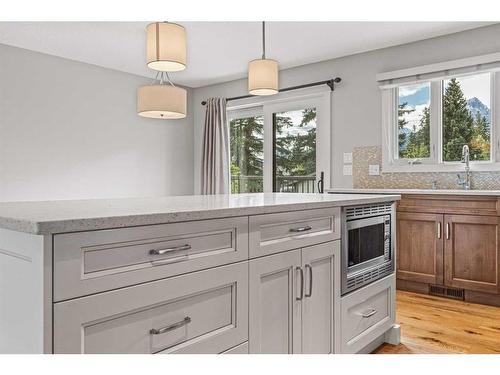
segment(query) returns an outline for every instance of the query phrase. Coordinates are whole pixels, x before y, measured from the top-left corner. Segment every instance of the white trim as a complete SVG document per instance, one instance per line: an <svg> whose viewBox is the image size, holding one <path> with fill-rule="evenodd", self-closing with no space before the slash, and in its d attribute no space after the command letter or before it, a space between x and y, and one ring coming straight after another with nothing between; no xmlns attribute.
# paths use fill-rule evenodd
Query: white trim
<svg viewBox="0 0 500 375"><path fill-rule="evenodd" d="M276 95L268 96L258 96L230 101L227 106L227 110L230 111L254 107L262 106L266 104L285 103L292 101L313 98L317 98L322 96L326 93L330 93L331 91L325 84L325 87L322 86L300 89L288 92L280 93Z"/></svg>
<svg viewBox="0 0 500 375"><path fill-rule="evenodd" d="M396 90L392 89L381 90L382 126L382 171L385 171L391 166L394 159L394 151L396 150L395 143L396 142L394 129L397 129L397 117L395 116L396 112Z"/></svg>
<svg viewBox="0 0 500 375"><path fill-rule="evenodd" d="M229 123L232 120L244 118L251 117L263 116L263 110L262 106L254 106L256 107L251 107L239 109L227 109L227 117Z"/></svg>
<svg viewBox="0 0 500 375"><path fill-rule="evenodd" d="M268 193L273 191L273 129L273 119L272 112L270 112L267 105L263 107L264 115L264 144L263 149L264 153L263 166L263 191Z"/></svg>
<svg viewBox="0 0 500 375"><path fill-rule="evenodd" d="M376 77L377 81L384 81L425 74L473 66L477 65L486 64L497 62L500 62L500 52L495 53L448 61L420 66L381 73L377 74Z"/></svg>
<svg viewBox="0 0 500 375"><path fill-rule="evenodd" d="M433 165L442 161L442 114L442 101L443 87L441 81L437 82L431 82L431 86L430 99L431 102L430 107L430 142L431 152Z"/></svg>

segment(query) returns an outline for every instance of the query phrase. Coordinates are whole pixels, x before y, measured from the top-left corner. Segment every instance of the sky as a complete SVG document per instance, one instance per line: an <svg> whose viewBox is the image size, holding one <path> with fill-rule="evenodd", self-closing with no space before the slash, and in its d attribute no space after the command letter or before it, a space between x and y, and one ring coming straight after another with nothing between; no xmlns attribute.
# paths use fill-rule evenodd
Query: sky
<svg viewBox="0 0 500 375"><path fill-rule="evenodd" d="M281 115L288 117L290 117L293 124L293 126L289 127L283 128L283 132L281 134L277 134L278 137L284 137L288 135L306 135L309 130L316 127L316 121L314 120L303 126L299 126L302 120L302 110L298 110L294 111L289 111L276 114Z"/></svg>

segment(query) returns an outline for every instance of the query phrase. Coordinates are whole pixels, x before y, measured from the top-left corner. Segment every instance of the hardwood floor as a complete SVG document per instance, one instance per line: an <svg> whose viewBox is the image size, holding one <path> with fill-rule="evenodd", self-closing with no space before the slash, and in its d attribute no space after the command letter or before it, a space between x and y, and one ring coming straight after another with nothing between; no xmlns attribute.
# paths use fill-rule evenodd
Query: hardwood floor
<svg viewBox="0 0 500 375"><path fill-rule="evenodd" d="M383 354L412 354L467 353L471 354L500 353L500 307L497 307L475 304L397 290L397 321L401 326L401 344L396 346L385 344L378 348L374 353Z"/></svg>

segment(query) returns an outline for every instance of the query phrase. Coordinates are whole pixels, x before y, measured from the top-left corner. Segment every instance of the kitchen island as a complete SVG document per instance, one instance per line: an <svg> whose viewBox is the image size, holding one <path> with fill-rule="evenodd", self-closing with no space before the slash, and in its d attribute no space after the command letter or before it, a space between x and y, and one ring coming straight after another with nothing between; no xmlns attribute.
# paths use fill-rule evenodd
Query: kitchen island
<svg viewBox="0 0 500 375"><path fill-rule="evenodd" d="M348 294L349 304L343 310L340 292L341 211L345 207L392 204L399 199L399 195L317 194L264 193L256 194L39 202L0 203L0 353L333 353L370 351L384 341L397 343L398 339L394 324L394 274ZM370 307L372 303L382 306L380 312Z"/></svg>

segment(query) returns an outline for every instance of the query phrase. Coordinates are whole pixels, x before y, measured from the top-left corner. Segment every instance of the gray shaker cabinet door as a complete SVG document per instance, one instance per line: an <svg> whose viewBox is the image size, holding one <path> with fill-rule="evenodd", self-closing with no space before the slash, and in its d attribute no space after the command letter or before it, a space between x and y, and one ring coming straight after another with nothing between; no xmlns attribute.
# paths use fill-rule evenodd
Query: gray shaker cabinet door
<svg viewBox="0 0 500 375"><path fill-rule="evenodd" d="M335 341L334 314L335 298L335 288L337 281L335 280L337 263L336 254L340 254L340 241L335 241L305 248L302 251L302 267L304 270L305 283L304 281L305 296L302 302L302 353L307 354L327 354L334 353Z"/></svg>
<svg viewBox="0 0 500 375"><path fill-rule="evenodd" d="M250 353L270 353L277 354L300 353L301 341L301 309L300 302L295 298L300 297L300 287L301 279L300 275L301 255L301 249L251 260L249 264L249 349Z"/></svg>
<svg viewBox="0 0 500 375"><path fill-rule="evenodd" d="M248 340L248 262L243 262L153 282L54 304L54 353L219 353Z"/></svg>

